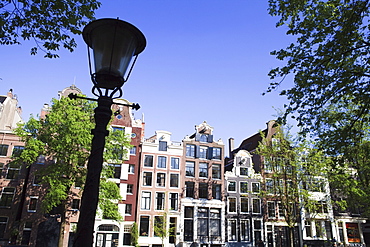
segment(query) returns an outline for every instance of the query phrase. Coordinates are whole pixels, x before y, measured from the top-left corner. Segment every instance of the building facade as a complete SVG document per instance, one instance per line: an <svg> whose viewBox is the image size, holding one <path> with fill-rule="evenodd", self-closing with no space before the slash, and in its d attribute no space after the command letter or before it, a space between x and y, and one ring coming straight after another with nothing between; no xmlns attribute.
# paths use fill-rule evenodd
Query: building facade
<svg viewBox="0 0 370 247"><path fill-rule="evenodd" d="M176 246L179 242L179 237L177 233L180 227L180 207L179 200L182 190L181 184L183 179L183 172L181 169L183 150L182 143L171 141L171 133L167 131L156 131L155 135L147 139L142 143L141 164L140 168L139 189L137 222L139 226L139 246L145 246L158 247L163 245L168 246Z"/></svg>
<svg viewBox="0 0 370 247"><path fill-rule="evenodd" d="M262 213L262 200L260 196L262 183L262 178L261 174L256 172L253 166L252 156L247 150L239 150L234 156L234 158L228 162L225 168L225 178L226 208L226 240L229 246L257 246L262 241L264 233Z"/></svg>
<svg viewBox="0 0 370 247"><path fill-rule="evenodd" d="M180 241L183 246L191 246L194 242L202 246L216 247L224 245L225 241L225 215L224 172L224 145L222 141L214 141L213 136L213 128L208 123L204 122L195 126L195 133L190 136L186 136L183 140L184 151L183 152L184 162L182 168L184 174L182 186L181 209L182 214L181 217L182 226L180 230Z"/></svg>

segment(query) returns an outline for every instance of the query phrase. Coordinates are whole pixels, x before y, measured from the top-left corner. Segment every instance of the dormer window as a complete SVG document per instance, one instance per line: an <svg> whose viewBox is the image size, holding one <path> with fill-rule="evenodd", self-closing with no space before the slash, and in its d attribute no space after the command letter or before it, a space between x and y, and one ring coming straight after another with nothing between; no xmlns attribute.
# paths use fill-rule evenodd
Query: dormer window
<svg viewBox="0 0 370 247"><path fill-rule="evenodd" d="M159 141L159 151L167 151L167 142L165 141Z"/></svg>
<svg viewBox="0 0 370 247"><path fill-rule="evenodd" d="M208 134L201 134L200 136L200 140L198 141L203 142L208 142Z"/></svg>

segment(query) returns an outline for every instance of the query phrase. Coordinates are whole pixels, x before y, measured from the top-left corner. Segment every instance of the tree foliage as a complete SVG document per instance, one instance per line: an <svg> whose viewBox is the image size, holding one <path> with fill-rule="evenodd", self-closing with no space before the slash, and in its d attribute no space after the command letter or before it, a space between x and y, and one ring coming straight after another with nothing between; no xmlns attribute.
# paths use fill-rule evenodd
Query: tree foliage
<svg viewBox="0 0 370 247"><path fill-rule="evenodd" d="M40 155L46 156L47 161L44 166L37 171L41 183L47 190L41 205L44 212L47 213L57 207L61 209L62 224L66 210L70 205L73 196L77 196L72 189L74 187L83 187L83 183L86 173L86 165L90 152L92 138L91 131L94 127L93 109L97 106L95 103L80 99L72 100L64 96L60 100L53 99L51 110L47 113L46 117L38 120L32 117L28 122L19 126L14 132L25 141L25 148L19 157L15 158L14 162L23 162L29 165L35 162ZM112 170L110 166L105 166L100 185L99 206L102 211L105 218L117 220L123 219L118 210L117 200L121 199L118 186L109 180L112 176ZM122 159L130 146L128 137L123 132L111 134L107 139L106 160L115 158L117 162L122 163Z"/></svg>
<svg viewBox="0 0 370 247"><path fill-rule="evenodd" d="M45 57L50 58L58 57L56 52L62 47L72 52L77 45L72 35L81 34L81 28L87 24L87 22L94 19L94 11L100 7L100 2L96 0L55 0L51 1L29 0L0 0L0 44L5 45L21 44L21 40L33 40L35 43L35 47L31 48L31 54L36 55L39 49L45 52Z"/></svg>
<svg viewBox="0 0 370 247"><path fill-rule="evenodd" d="M284 26L288 28L287 34L295 37L296 41L284 49L273 51L272 55L286 62L284 66L272 69L269 74L272 81L267 91L275 90L289 73L294 75L294 86L287 90L282 90L281 95L287 96L289 102L282 120L286 121L288 116L296 117L303 134L309 134L317 140L317 146L323 150L335 160L331 172L331 186L336 188L337 204L346 207L353 207L355 202L366 212L370 213L368 208L369 202L366 196L370 190L370 183L364 176L370 170L370 164L367 158L370 154L368 146L370 135L370 86L369 82L370 72L370 55L369 24L370 0L269 0L269 13L280 18L276 26Z"/></svg>
<svg viewBox="0 0 370 247"><path fill-rule="evenodd" d="M264 163L264 171L265 175L264 182L265 190L262 196L278 202L282 210L284 219L288 227L290 236L290 246L295 246L293 234L294 228L300 219L300 211L304 209L310 209L311 213L317 209L318 203L316 199L312 197L312 192L316 190L311 186L318 186L318 178L324 181L328 182L326 175L328 163L321 151L313 148L304 141L296 145L292 140L288 133L285 132L282 127L278 126L276 132L272 138L268 138L261 132L262 139L256 151L257 154L263 157Z"/></svg>
<svg viewBox="0 0 370 247"><path fill-rule="evenodd" d="M131 245L135 247L138 246L138 242L139 234L138 226L136 222L135 221L132 225L131 230Z"/></svg>
<svg viewBox="0 0 370 247"><path fill-rule="evenodd" d="M317 137L323 139L331 134L330 132L338 132L327 143L336 144L337 147L347 145L356 141L357 135L361 135L361 130L369 127L370 117L369 113L370 99L369 95L370 87L369 82L370 72L369 9L370 1L364 0L269 0L269 13L273 16L280 16L277 27L285 25L288 29L287 34L295 37L296 41L284 49L273 51L271 54L286 62L285 66L272 69L269 74L270 78L274 80L267 91L275 90L289 73L294 75L294 86L288 90L284 90L280 93L287 96L289 103L286 107L285 120L288 115L296 116L303 133L312 133ZM343 139L348 141L342 143Z"/></svg>

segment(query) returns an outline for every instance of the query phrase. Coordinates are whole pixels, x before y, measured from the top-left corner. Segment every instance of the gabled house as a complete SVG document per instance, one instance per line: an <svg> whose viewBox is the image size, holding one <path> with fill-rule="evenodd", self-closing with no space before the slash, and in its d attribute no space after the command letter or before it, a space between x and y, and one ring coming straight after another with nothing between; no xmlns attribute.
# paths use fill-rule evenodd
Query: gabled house
<svg viewBox="0 0 370 247"><path fill-rule="evenodd" d="M206 121L195 127L195 133L183 139L183 174L181 204L181 210L182 214L181 218L180 241L184 246L190 246L194 243L200 244L200 246L217 247L221 247L225 242L225 228L223 227L225 222L225 206L224 202L225 198L224 191L224 145L221 140L215 141L213 137L213 128Z"/></svg>

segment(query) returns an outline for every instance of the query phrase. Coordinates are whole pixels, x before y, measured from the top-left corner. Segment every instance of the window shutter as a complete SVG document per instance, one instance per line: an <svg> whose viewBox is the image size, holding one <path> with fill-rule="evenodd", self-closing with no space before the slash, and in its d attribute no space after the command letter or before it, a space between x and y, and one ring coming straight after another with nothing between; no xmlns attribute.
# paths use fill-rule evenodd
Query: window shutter
<svg viewBox="0 0 370 247"><path fill-rule="evenodd" d="M208 143L212 143L213 141L213 135L208 135Z"/></svg>
<svg viewBox="0 0 370 247"><path fill-rule="evenodd" d="M196 145L195 148L195 158L199 158L200 150L200 146Z"/></svg>
<svg viewBox="0 0 370 247"><path fill-rule="evenodd" d="M208 147L208 157L207 157L210 161L213 157L213 147Z"/></svg>
<svg viewBox="0 0 370 247"><path fill-rule="evenodd" d="M195 141L200 141L200 136L202 136L198 133L196 133L195 136Z"/></svg>

